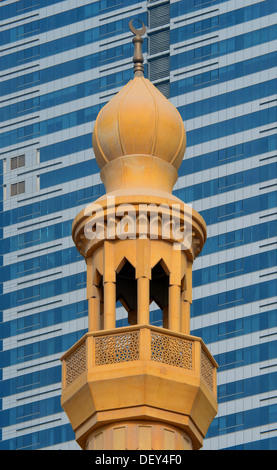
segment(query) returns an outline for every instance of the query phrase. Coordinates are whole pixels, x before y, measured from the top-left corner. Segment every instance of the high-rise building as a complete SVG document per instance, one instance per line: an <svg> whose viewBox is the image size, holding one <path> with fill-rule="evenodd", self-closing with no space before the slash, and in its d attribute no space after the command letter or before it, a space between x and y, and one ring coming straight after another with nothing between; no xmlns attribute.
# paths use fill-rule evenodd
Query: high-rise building
<svg viewBox="0 0 277 470"><path fill-rule="evenodd" d="M138 18L148 26L144 43L145 74L180 112L187 132L187 148L174 193L202 215L207 223L208 238L193 270L193 301L191 313L191 333L203 338L218 364L218 415L211 424L203 449L277 449L277 324L276 235L277 231L276 154L277 141L276 128L277 0L177 0L144 1L120 0L75 1L71 0L3 0L0 6L1 28L1 139L1 288L0 299L1 321L1 387L1 449L78 449L71 426L61 407L61 355L87 332L86 267L71 238L72 221L81 209L105 192L92 150L91 134L98 111L132 78L132 60L133 48L128 27L129 19ZM128 325L127 314L123 307L117 307L117 326ZM161 311L153 306L150 323L158 326L161 321Z"/></svg>

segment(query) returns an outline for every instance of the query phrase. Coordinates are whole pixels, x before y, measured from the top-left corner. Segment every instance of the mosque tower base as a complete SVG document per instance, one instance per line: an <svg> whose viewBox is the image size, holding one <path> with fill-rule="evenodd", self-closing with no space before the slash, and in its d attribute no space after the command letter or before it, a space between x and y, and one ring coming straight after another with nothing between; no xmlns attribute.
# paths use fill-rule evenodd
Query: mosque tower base
<svg viewBox="0 0 277 470"><path fill-rule="evenodd" d="M153 421L142 421L144 420L132 421L131 420L111 424L100 428L89 435L86 441L86 450L93 450L168 450L193 450L192 440L189 435L180 429L171 425Z"/></svg>

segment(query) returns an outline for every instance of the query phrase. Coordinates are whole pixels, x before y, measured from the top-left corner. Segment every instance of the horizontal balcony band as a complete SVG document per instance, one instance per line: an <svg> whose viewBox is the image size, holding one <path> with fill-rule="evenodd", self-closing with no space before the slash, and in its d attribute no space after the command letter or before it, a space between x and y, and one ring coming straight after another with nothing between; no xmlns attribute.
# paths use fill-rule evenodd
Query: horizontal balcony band
<svg viewBox="0 0 277 470"><path fill-rule="evenodd" d="M216 370L218 365L204 343L201 338L174 332L163 328L146 325L138 325L134 326L90 332L84 336L62 356L61 360L63 364L63 391L82 375L91 371L95 368L108 365L115 365L133 361L153 361L189 371L198 373L210 391L216 396Z"/></svg>

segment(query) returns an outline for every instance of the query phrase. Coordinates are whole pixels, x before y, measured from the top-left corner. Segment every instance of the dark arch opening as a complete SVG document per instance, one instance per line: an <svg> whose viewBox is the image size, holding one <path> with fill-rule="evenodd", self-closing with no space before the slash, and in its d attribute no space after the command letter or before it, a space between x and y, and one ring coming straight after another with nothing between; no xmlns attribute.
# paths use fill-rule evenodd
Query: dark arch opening
<svg viewBox="0 0 277 470"><path fill-rule="evenodd" d="M135 275L135 269L127 259L123 266L120 270L116 275L116 301L121 303L128 313L128 322L131 326L137 323L137 283Z"/></svg>
<svg viewBox="0 0 277 470"><path fill-rule="evenodd" d="M162 261L159 261L152 269L152 274L150 284L150 301L155 303L159 309L151 310L150 319L150 324L167 328L168 324L168 302L169 280L169 276L162 265Z"/></svg>
<svg viewBox="0 0 277 470"><path fill-rule="evenodd" d="M104 329L104 294L103 281L103 277L97 270L95 271L94 284L97 288L99 301L100 303L100 329Z"/></svg>

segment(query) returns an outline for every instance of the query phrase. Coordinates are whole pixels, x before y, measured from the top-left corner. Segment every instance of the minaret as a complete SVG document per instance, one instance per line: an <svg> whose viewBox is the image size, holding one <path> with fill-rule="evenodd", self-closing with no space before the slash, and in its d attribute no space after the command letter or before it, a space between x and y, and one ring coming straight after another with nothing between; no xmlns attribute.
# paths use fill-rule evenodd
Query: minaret
<svg viewBox="0 0 277 470"><path fill-rule="evenodd" d="M186 147L186 133L178 110L143 76L142 36L145 32L145 25L138 31L130 21L130 28L134 35L134 77L100 112L96 120L93 135L93 146L101 177L106 189L106 194L80 212L73 222L72 236L78 250L87 262L87 295L89 307L88 333L62 356L62 405L69 418L80 448L90 450L185 450L201 448L208 428L217 411L216 382L217 364L201 339L190 335L190 306L192 302L192 264L204 245L206 237L206 226L202 216L171 194ZM129 326L116 328L116 302L120 302L127 309ZM163 327L150 325L150 305L154 301L161 310Z"/></svg>

